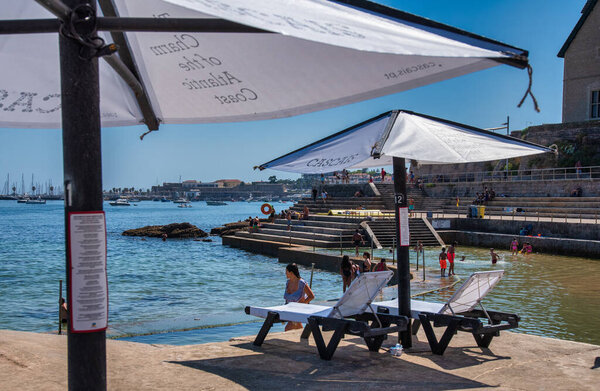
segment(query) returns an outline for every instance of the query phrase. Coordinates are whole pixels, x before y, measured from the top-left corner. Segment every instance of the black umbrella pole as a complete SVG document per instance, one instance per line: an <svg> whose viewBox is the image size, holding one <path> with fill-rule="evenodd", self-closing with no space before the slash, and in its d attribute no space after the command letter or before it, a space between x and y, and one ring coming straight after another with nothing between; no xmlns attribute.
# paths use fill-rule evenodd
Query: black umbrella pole
<svg viewBox="0 0 600 391"><path fill-rule="evenodd" d="M69 212L102 211L102 181L99 91L99 71L97 58L87 60L80 57L80 45L74 40L59 36L61 78L63 141L63 155L65 190L65 221L67 257L67 299L69 312L74 308L69 271L68 251L70 247L68 227ZM73 326L69 323L68 344L68 390L106 390L106 336L105 331L78 333L71 332ZM72 7L86 2L81 0L67 0L67 5Z"/></svg>
<svg viewBox="0 0 600 391"><path fill-rule="evenodd" d="M397 249L398 296L399 314L409 317L409 322L407 326L407 331L400 331L399 338L404 348L408 348L412 347L411 332L411 324L410 317L411 313L410 302L410 277L409 254L409 245L403 245L400 236L400 212L399 208L407 208L406 176L405 159L394 157L393 160L394 184L395 200L396 236Z"/></svg>

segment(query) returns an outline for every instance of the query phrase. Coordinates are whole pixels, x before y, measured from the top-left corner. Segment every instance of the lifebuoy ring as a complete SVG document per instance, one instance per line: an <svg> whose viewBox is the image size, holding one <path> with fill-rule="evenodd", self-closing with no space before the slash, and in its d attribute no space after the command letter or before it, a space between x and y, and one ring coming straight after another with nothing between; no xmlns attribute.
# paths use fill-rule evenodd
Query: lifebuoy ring
<svg viewBox="0 0 600 391"><path fill-rule="evenodd" d="M265 215L270 215L273 211L274 210L272 206L270 204L266 203L264 203L261 207L261 212Z"/></svg>

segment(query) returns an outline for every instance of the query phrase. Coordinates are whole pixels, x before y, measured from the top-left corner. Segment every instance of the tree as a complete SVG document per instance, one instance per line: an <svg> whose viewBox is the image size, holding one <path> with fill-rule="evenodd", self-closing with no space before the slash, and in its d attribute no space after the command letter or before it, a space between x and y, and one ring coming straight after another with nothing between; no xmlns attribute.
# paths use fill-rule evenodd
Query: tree
<svg viewBox="0 0 600 391"><path fill-rule="evenodd" d="M277 179L275 175L271 176L268 179L269 182L272 183L276 183L277 181Z"/></svg>

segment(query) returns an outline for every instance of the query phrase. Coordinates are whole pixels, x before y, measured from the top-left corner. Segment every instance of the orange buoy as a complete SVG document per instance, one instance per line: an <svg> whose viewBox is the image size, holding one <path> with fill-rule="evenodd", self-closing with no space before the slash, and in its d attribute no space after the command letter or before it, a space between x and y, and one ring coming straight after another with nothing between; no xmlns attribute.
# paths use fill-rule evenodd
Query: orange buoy
<svg viewBox="0 0 600 391"><path fill-rule="evenodd" d="M270 204L266 203L264 203L261 207L261 212L265 215L270 215L273 211L274 210L272 206Z"/></svg>

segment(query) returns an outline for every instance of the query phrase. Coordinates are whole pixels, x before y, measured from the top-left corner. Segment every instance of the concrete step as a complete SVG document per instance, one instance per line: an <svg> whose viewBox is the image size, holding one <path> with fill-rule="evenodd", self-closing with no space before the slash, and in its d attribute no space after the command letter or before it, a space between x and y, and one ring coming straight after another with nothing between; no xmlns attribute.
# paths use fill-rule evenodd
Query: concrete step
<svg viewBox="0 0 600 391"><path fill-rule="evenodd" d="M252 233L245 231L239 231L234 235L241 237L251 238L254 239L268 241L283 243L289 243L299 245L320 247L323 248L334 248L339 247L339 242L335 243L336 242L323 241L292 237L292 238L276 235L263 234L259 233ZM344 243L344 247L350 247L351 243Z"/></svg>
<svg viewBox="0 0 600 391"><path fill-rule="evenodd" d="M350 243L352 240L352 234L349 235L321 234L299 231L292 229L291 231L274 229L268 228L259 228L258 233L272 235L282 236L286 237L299 238L322 241L335 242L339 244L340 240L340 236L342 242Z"/></svg>
<svg viewBox="0 0 600 391"><path fill-rule="evenodd" d="M291 220L291 225L294 226L317 227L326 228L332 228L352 230L359 228L359 223L352 222L344 223L346 222L332 221L306 220ZM280 225L285 225L287 228L287 220L283 219L276 219L273 223Z"/></svg>
<svg viewBox="0 0 600 391"><path fill-rule="evenodd" d="M293 226L293 230L296 231L304 232L319 233L333 235L339 235L340 231L343 235L352 235L356 228L350 229L329 228L325 227L313 226L312 225L308 226L297 224ZM262 223L261 228L275 229L287 231L287 224Z"/></svg>
<svg viewBox="0 0 600 391"><path fill-rule="evenodd" d="M353 224L359 225L358 224L367 219L363 217L339 216L315 215L313 215L306 221L331 222L335 222Z"/></svg>

